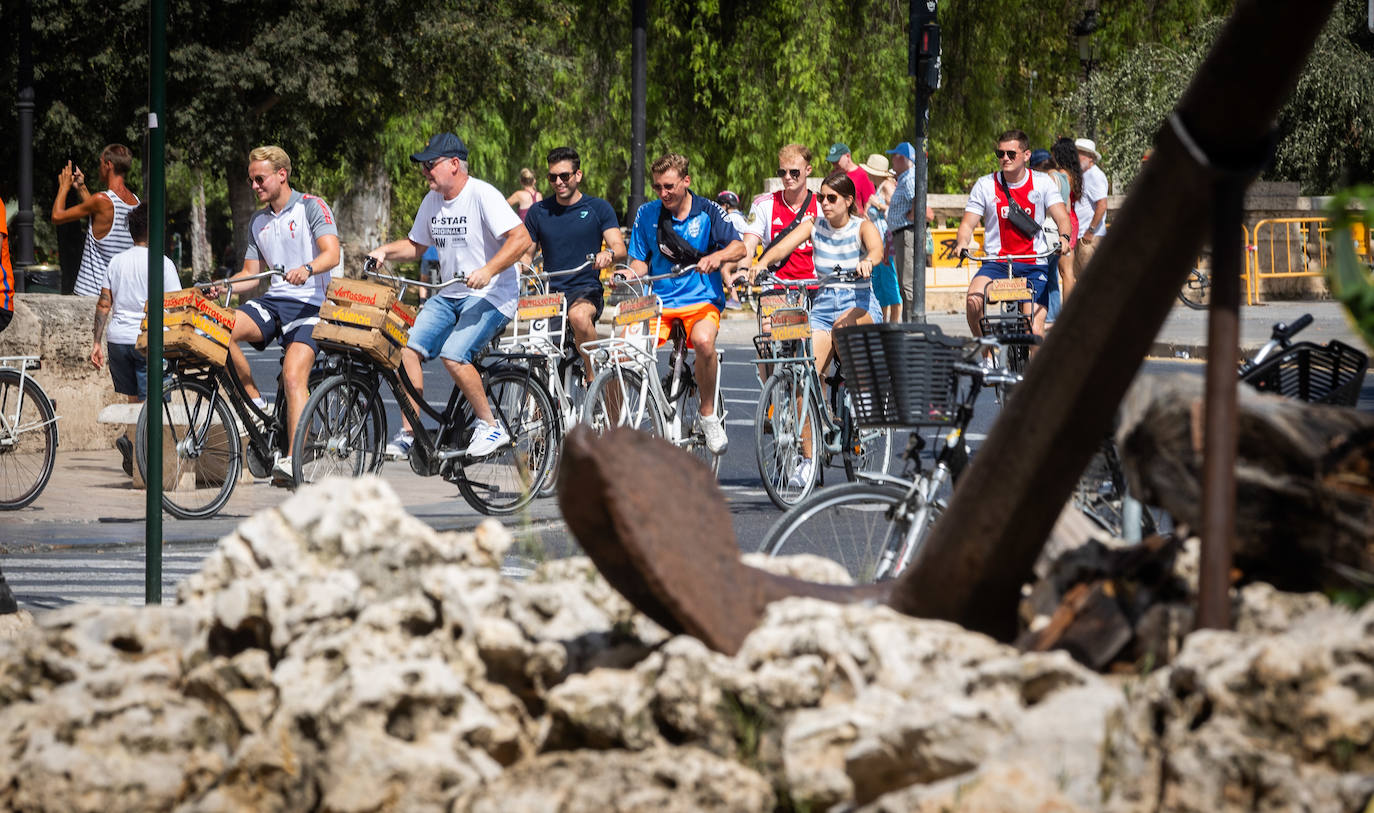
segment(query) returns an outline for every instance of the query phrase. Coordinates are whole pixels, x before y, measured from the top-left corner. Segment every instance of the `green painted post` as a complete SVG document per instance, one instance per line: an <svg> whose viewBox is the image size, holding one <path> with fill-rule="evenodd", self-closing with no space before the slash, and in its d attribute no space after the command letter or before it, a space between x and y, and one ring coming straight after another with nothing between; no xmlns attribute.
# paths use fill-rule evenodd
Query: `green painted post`
<svg viewBox="0 0 1374 813"><path fill-rule="evenodd" d="M148 172L149 237L148 260L148 365L146 455L145 582L145 603L161 604L162 564L162 523L161 502L163 482L162 462L163 332L163 288L162 259L165 240L165 69L166 57L165 0L150 0L150 41Z"/></svg>

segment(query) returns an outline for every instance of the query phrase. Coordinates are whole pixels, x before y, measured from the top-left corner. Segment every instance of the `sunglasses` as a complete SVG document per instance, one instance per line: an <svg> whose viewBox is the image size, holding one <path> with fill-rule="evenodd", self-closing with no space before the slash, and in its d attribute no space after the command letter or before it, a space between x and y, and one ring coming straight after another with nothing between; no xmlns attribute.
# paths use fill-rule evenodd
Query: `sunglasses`
<svg viewBox="0 0 1374 813"><path fill-rule="evenodd" d="M820 193L818 196L821 200L827 203L833 204L844 200L844 197L838 194L832 193Z"/></svg>
<svg viewBox="0 0 1374 813"><path fill-rule="evenodd" d="M666 192L671 193L677 186L677 184L652 184L651 187L656 192Z"/></svg>
<svg viewBox="0 0 1374 813"><path fill-rule="evenodd" d="M443 156L438 157L421 162L421 165L426 172L431 172L437 165L446 160L449 160L449 157Z"/></svg>
<svg viewBox="0 0 1374 813"><path fill-rule="evenodd" d="M802 171L801 169L796 169L778 168L777 172L778 178L785 178L790 176L793 180L801 177Z"/></svg>
<svg viewBox="0 0 1374 813"><path fill-rule="evenodd" d="M995 149L994 152L995 157L999 158L1004 158L1007 160L1013 160L1022 152L1018 150L999 150Z"/></svg>
<svg viewBox="0 0 1374 813"><path fill-rule="evenodd" d="M251 176L247 179L251 186L255 184L261 186L269 176L259 175L257 176Z"/></svg>
<svg viewBox="0 0 1374 813"><path fill-rule="evenodd" d="M547 176L549 182L552 183L559 181L566 184L575 173L564 171L566 172L554 173L550 172Z"/></svg>

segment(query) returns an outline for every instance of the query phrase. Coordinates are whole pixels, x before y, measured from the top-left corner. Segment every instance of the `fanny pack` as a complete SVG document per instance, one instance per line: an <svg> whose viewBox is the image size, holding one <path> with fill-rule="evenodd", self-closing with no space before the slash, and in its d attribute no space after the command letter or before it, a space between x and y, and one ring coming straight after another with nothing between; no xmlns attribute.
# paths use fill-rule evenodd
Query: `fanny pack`
<svg viewBox="0 0 1374 813"><path fill-rule="evenodd" d="M1002 172L995 173L1008 202L1008 211L1007 220L1013 228L1027 238L1032 238L1041 232L1042 228L1041 224L1035 221L1034 217L1022 208L1012 197Z"/></svg>
<svg viewBox="0 0 1374 813"><path fill-rule="evenodd" d="M672 264L685 266L695 263L705 255L693 247L672 228L672 216L666 206L662 206L657 223L657 240L660 254Z"/></svg>

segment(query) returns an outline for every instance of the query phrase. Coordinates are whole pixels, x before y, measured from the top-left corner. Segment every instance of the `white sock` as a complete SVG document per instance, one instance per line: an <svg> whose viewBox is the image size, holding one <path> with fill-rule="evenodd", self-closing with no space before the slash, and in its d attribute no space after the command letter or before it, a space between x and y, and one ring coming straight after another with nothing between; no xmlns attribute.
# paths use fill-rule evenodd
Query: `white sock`
<svg viewBox="0 0 1374 813"><path fill-rule="evenodd" d="M253 403L261 410L265 411L268 407L267 401L260 396L253 399Z"/></svg>

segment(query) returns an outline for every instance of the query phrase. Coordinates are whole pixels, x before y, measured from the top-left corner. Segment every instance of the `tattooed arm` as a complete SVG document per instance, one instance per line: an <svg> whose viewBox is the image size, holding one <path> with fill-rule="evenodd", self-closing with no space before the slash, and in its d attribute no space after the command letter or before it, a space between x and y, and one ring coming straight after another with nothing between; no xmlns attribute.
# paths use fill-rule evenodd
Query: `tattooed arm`
<svg viewBox="0 0 1374 813"><path fill-rule="evenodd" d="M100 369L104 362L104 354L102 346L102 342L107 324L109 320L112 306L112 295L109 288L102 288L95 310L93 331L94 337L93 345L90 357L91 362L96 369Z"/></svg>

